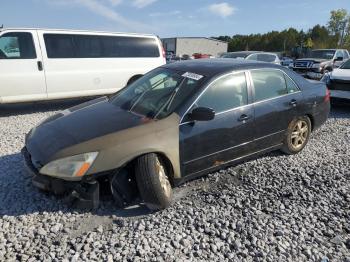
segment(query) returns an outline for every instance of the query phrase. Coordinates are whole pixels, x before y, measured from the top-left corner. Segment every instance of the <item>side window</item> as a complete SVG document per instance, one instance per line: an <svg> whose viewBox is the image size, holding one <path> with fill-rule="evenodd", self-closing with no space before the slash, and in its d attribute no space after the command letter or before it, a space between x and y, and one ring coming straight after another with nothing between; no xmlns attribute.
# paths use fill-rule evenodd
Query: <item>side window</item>
<svg viewBox="0 0 350 262"><path fill-rule="evenodd" d="M344 50L344 59L346 59L344 60L349 59L349 55L348 51Z"/></svg>
<svg viewBox="0 0 350 262"><path fill-rule="evenodd" d="M288 93L294 93L298 91L299 91L299 89L297 85L296 86L295 82L290 79L291 78L286 75L284 75L287 87Z"/></svg>
<svg viewBox="0 0 350 262"><path fill-rule="evenodd" d="M277 97L283 95L287 94L286 81L282 72L275 70L271 70L265 69L263 70L252 70L251 73L255 91L255 100L256 102Z"/></svg>
<svg viewBox="0 0 350 262"><path fill-rule="evenodd" d="M256 57L258 57L257 59L258 61L269 62L274 62L276 60L276 56L268 54L260 54Z"/></svg>
<svg viewBox="0 0 350 262"><path fill-rule="evenodd" d="M105 36L101 37L103 45L103 51L104 49L103 57L159 57L160 53L159 52L158 44L154 38L129 37L113 36Z"/></svg>
<svg viewBox="0 0 350 262"><path fill-rule="evenodd" d="M246 105L248 102L247 84L246 81L245 73L241 73L237 74L234 74L223 77L214 82L205 92L199 99L196 104L199 107L206 107L211 108L217 113L232 109L241 106Z"/></svg>
<svg viewBox="0 0 350 262"><path fill-rule="evenodd" d="M253 60L257 61L258 59L258 54L254 54L250 55L245 59L249 60Z"/></svg>
<svg viewBox="0 0 350 262"><path fill-rule="evenodd" d="M343 52L340 50L338 50L335 55L335 58L341 57L344 58Z"/></svg>
<svg viewBox="0 0 350 262"><path fill-rule="evenodd" d="M3 34L0 38L0 59L36 59L36 53L32 35L31 33L23 32L11 32Z"/></svg>
<svg viewBox="0 0 350 262"><path fill-rule="evenodd" d="M99 36L78 35L74 35L74 42L76 50L76 57L79 58L92 58L101 57L102 55L102 48L100 38Z"/></svg>
<svg viewBox="0 0 350 262"><path fill-rule="evenodd" d="M73 40L73 35L65 34L44 34L44 39L48 58L73 58L75 57Z"/></svg>

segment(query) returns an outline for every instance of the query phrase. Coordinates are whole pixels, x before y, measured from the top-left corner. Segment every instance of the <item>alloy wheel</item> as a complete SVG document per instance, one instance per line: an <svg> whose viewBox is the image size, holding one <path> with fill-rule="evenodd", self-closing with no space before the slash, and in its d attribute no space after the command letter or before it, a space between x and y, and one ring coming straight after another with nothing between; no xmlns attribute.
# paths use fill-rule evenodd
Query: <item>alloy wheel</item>
<svg viewBox="0 0 350 262"><path fill-rule="evenodd" d="M165 171L164 167L161 163L157 157L156 162L156 167L160 182L162 188L166 196L169 197L171 194L171 185Z"/></svg>
<svg viewBox="0 0 350 262"><path fill-rule="evenodd" d="M298 150L304 146L308 137L309 133L309 128L307 122L304 120L298 120L295 124L293 128L293 130L290 137L291 142L291 146L292 146L294 150Z"/></svg>

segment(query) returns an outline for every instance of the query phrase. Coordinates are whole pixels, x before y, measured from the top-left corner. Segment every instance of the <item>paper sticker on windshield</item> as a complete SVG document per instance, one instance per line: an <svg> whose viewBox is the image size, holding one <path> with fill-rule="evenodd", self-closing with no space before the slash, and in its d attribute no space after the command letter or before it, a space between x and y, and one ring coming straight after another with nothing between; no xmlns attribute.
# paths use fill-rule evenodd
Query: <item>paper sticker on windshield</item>
<svg viewBox="0 0 350 262"><path fill-rule="evenodd" d="M195 80L197 80L197 81L201 79L202 78L204 77L201 75L189 72L187 72L185 73L181 76Z"/></svg>

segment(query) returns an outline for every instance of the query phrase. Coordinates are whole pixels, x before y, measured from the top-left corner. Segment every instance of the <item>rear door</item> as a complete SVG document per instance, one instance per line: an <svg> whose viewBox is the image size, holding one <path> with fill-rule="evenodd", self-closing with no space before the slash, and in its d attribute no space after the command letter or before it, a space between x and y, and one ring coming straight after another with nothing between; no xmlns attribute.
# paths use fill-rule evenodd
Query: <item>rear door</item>
<svg viewBox="0 0 350 262"><path fill-rule="evenodd" d="M276 69L258 69L250 71L251 79L253 84L255 125L255 150L259 151L278 144L282 142L286 131L290 122L297 116L299 115L300 106L302 98L302 94L298 87L291 78L289 78L283 71Z"/></svg>
<svg viewBox="0 0 350 262"><path fill-rule="evenodd" d="M180 155L183 174L193 176L200 172L225 163L250 153L251 147L251 143L254 139L253 116L253 107L249 102L248 89L245 72L241 72L221 77L212 83L196 101L189 111L196 107L205 107L214 109L216 113L214 119L210 121L205 121L187 122L186 117L180 125Z"/></svg>
<svg viewBox="0 0 350 262"><path fill-rule="evenodd" d="M25 30L21 31L7 30L1 33L0 40L0 103L22 102L29 101L42 100L47 98L45 78L44 69L42 63L41 51L36 30Z"/></svg>

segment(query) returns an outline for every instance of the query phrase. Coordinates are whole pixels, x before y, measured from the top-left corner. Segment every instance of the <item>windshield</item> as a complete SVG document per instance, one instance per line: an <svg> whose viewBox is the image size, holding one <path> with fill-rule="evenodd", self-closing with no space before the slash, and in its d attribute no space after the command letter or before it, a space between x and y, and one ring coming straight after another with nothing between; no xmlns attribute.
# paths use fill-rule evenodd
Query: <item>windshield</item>
<svg viewBox="0 0 350 262"><path fill-rule="evenodd" d="M125 88L111 99L111 103L125 110L151 118L161 119L169 115L177 109L179 105L183 103L197 88L204 77L200 75L187 72L186 73L182 73L163 68L159 68L150 72Z"/></svg>
<svg viewBox="0 0 350 262"><path fill-rule="evenodd" d="M340 68L343 69L350 69L350 59L344 63Z"/></svg>
<svg viewBox="0 0 350 262"><path fill-rule="evenodd" d="M225 53L227 54L223 54L222 57L223 58L241 58L243 59L249 55L246 53Z"/></svg>
<svg viewBox="0 0 350 262"><path fill-rule="evenodd" d="M335 53L335 51L333 50L314 50L310 52L309 56L310 58L323 59L328 59L328 60L333 58Z"/></svg>

